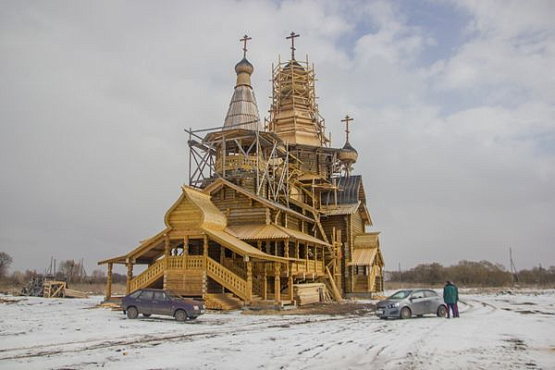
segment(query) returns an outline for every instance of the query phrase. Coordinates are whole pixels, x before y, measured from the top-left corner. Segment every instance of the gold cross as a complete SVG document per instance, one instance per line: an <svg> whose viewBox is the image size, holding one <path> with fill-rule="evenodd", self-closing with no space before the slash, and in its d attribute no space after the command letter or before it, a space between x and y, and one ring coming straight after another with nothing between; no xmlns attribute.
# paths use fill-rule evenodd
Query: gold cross
<svg viewBox="0 0 555 370"><path fill-rule="evenodd" d="M346 141L348 144L349 140L349 122L355 120L347 115L345 117L341 122L344 122L346 125L346 131L345 129L346 135Z"/></svg>
<svg viewBox="0 0 555 370"><path fill-rule="evenodd" d="M294 46L294 40L295 38L300 36L299 34L295 34L295 32L291 32L290 36L286 37L286 39L291 39L292 44L291 48L292 52L292 60L296 59L295 58L295 50L296 50Z"/></svg>
<svg viewBox="0 0 555 370"><path fill-rule="evenodd" d="M243 48L244 54L244 58L246 58L247 47L247 41L252 40L252 38L245 34L244 36L240 41L244 43Z"/></svg>

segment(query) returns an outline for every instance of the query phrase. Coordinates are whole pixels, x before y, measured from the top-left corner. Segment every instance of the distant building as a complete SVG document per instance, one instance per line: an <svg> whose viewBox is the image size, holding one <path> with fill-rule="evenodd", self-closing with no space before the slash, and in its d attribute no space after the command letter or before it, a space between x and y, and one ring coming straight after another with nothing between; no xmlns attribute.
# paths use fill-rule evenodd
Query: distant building
<svg viewBox="0 0 555 370"><path fill-rule="evenodd" d="M294 59L294 39L297 35L292 34L292 59L273 65L272 82L272 102L269 120L263 123L260 118L251 80L254 68L246 58L246 42L249 38L245 37L244 57L235 67L237 82L223 126L215 130L189 131L190 162L188 186L182 186L182 194L165 215L166 228L124 255L98 262L108 265L107 299L111 297L111 273L113 264L125 264L127 268L127 293L146 287L165 288L185 296L202 296L211 308L229 308L261 302L287 303L296 299L296 293L309 283L322 283L328 295L337 301L349 294L367 295L383 291L383 259L380 248L379 232L366 232L372 221L366 205L366 197L361 175L352 175L352 167L359 155L349 142L349 116L345 118L347 136L343 148L332 148L325 134L325 120L319 115L315 91L315 76L309 62ZM134 277L132 268L138 264L149 266L144 272Z"/></svg>

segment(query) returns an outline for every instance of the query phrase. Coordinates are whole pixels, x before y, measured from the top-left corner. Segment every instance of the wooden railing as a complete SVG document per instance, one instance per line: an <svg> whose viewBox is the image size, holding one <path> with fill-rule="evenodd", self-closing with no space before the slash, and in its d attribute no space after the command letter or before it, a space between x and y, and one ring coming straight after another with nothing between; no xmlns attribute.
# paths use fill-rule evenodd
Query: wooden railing
<svg viewBox="0 0 555 370"><path fill-rule="evenodd" d="M205 260L204 256L187 256L185 260L186 262L186 269L189 270L204 270L205 268Z"/></svg>
<svg viewBox="0 0 555 370"><path fill-rule="evenodd" d="M235 170L240 168L249 170L256 169L257 163L256 156L250 156L246 157L242 155L225 156L225 170ZM223 162L222 158L218 158L215 164L216 171L220 172L224 169L222 169ZM264 170L266 166L266 162L259 158L258 162L258 166L260 170Z"/></svg>
<svg viewBox="0 0 555 370"><path fill-rule="evenodd" d="M153 264L146 270L131 280L131 292L144 287L153 282L160 277L161 274L163 274L165 267L165 259L160 259Z"/></svg>
<svg viewBox="0 0 555 370"><path fill-rule="evenodd" d="M227 257L223 262L223 266L227 268L240 277L244 279L246 279L246 269L241 265L236 263L235 264L233 259L229 259Z"/></svg>
<svg viewBox="0 0 555 370"><path fill-rule="evenodd" d="M242 299L247 301L247 282L235 274L230 270L220 264L211 258L207 256L206 263L206 267L207 275L218 283L231 291Z"/></svg>
<svg viewBox="0 0 555 370"><path fill-rule="evenodd" d="M296 262L292 264L292 273L296 274L297 273L304 273L302 272L311 273L315 273L320 275L324 275L325 269L324 262L318 261L309 260L308 263L306 261L300 262Z"/></svg>

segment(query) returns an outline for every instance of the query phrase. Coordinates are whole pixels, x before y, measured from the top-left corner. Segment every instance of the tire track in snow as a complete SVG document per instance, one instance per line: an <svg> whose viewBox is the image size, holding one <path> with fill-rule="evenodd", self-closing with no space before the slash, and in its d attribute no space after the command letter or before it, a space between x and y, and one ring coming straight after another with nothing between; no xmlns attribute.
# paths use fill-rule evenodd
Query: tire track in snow
<svg viewBox="0 0 555 370"><path fill-rule="evenodd" d="M128 339L129 335L120 337L115 340L108 340L102 339L95 341L90 340L75 342L66 342L49 344L40 346L13 348L0 350L0 353L10 355L0 357L0 360L14 360L35 357L61 355L67 353L74 353L98 350L114 347L123 346L135 346L140 347L143 345L153 346L158 342L191 341L195 339L210 338L231 335L245 334L259 331L280 325L288 324L293 326L302 325L318 324L324 322L340 321L345 322L352 321L360 318L358 317L343 316L301 321L298 316L276 320L274 316L251 324L247 324L227 330L218 329L214 330L182 334L183 333L175 334L152 335L136 334L141 337L138 339ZM28 351L25 353L16 354L17 352ZM67 348L73 346L77 348Z"/></svg>

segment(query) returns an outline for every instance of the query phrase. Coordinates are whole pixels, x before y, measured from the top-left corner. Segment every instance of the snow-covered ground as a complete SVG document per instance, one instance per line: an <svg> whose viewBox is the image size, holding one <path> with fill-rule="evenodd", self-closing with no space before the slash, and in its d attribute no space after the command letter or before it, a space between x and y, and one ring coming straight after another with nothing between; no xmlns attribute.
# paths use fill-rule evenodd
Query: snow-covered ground
<svg viewBox="0 0 555 370"><path fill-rule="evenodd" d="M466 294L461 296L461 318L449 320L432 316L407 320L379 320L370 312L360 315L243 315L239 312L227 313L209 313L192 322L178 323L169 317L129 320L121 313L94 307L102 298L78 299L49 299L0 296L0 357L0 369L84 369L101 367L111 369L411 369L555 369L555 291L528 292L509 294Z"/></svg>

